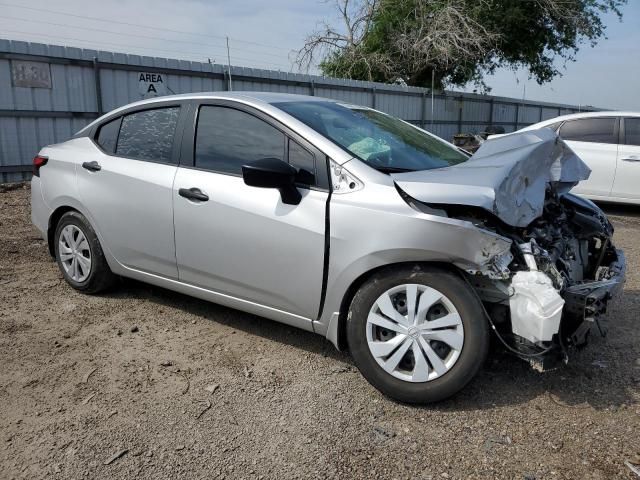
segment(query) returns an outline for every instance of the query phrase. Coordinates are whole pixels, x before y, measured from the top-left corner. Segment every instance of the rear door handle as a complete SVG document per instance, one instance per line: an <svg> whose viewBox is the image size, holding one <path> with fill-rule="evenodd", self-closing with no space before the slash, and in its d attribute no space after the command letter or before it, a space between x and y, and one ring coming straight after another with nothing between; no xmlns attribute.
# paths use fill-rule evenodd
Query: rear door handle
<svg viewBox="0 0 640 480"><path fill-rule="evenodd" d="M193 187L188 189L186 188L179 188L179 195L190 200L195 200L204 202L209 200L209 196L198 188Z"/></svg>
<svg viewBox="0 0 640 480"><path fill-rule="evenodd" d="M635 155L633 155L628 157L622 158L623 161L636 162L640 162L640 157Z"/></svg>
<svg viewBox="0 0 640 480"><path fill-rule="evenodd" d="M92 161L90 162L86 162L82 163L82 167L90 171L94 171L96 172L101 170L101 165L96 161Z"/></svg>

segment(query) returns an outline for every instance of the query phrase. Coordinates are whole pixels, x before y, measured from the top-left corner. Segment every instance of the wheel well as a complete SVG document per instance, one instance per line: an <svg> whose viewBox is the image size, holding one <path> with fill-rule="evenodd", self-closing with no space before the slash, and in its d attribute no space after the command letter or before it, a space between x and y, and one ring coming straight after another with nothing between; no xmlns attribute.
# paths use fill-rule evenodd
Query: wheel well
<svg viewBox="0 0 640 480"><path fill-rule="evenodd" d="M430 266L451 271L459 274L460 270L453 264L442 262L415 262L401 262L379 266L364 273L354 280L347 290L341 302L338 320L337 341L337 345L340 350L346 350L348 347L346 337L346 321L350 305L356 293L364 283L370 279L373 275L382 271L401 267L414 266L418 267L423 266Z"/></svg>
<svg viewBox="0 0 640 480"><path fill-rule="evenodd" d="M71 207L67 206L63 206L57 208L50 216L48 225L47 234L48 247L50 255L55 258L55 254L54 237L56 228L59 221L62 216L66 213L70 211L78 211Z"/></svg>

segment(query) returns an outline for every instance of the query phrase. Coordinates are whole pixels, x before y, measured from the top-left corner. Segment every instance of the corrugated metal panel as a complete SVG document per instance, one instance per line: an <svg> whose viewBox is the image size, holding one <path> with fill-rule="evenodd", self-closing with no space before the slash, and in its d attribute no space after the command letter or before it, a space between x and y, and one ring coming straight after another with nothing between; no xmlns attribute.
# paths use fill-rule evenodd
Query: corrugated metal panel
<svg viewBox="0 0 640 480"><path fill-rule="evenodd" d="M180 60L0 39L0 65L0 112L0 143L0 166L28 165L42 146L63 141L91 121L91 115L97 115L101 103L103 113L142 98L138 85L139 72L160 69L168 94L228 90L226 66ZM355 104L373 107L430 129L433 121L433 133L449 140L459 131L475 133L483 131L491 121L504 126L506 131L513 131L515 127L539 121L542 112L542 119L576 111L576 107L540 102L519 102L512 99L453 92L435 95L432 114L430 93L428 89L331 78L232 66L233 90L282 92L321 96ZM29 60L49 61L51 88L31 88L12 86L11 63L18 54ZM13 172L0 174L0 181L12 181L29 178L29 173ZM82 114L82 118L72 118L68 111ZM97 99L97 80L100 86L101 96ZM97 78L94 61L98 62L99 74Z"/></svg>
<svg viewBox="0 0 640 480"><path fill-rule="evenodd" d="M487 122L490 117L491 104L485 101L482 102L478 101L473 101L467 100L463 102L463 119L465 120L480 121Z"/></svg>
<svg viewBox="0 0 640 480"><path fill-rule="evenodd" d="M516 114L516 106L513 104L507 104L499 102L494 102L493 122L506 122L515 124Z"/></svg>
<svg viewBox="0 0 640 480"><path fill-rule="evenodd" d="M518 124L523 126L528 124L532 124L541 121L540 116L540 107L526 106L519 106L518 111Z"/></svg>
<svg viewBox="0 0 640 480"><path fill-rule="evenodd" d="M543 107L542 110L542 121L557 117L560 113L558 108L547 108Z"/></svg>

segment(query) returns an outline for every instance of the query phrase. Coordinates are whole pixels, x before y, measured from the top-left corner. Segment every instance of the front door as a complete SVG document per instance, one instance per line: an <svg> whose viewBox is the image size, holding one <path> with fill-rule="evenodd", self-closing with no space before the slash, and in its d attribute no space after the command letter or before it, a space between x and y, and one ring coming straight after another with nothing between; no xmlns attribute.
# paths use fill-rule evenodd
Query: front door
<svg viewBox="0 0 640 480"><path fill-rule="evenodd" d="M621 142L618 151L618 162L615 180L611 195L612 199L617 198L622 200L627 199L640 200L640 117L628 117L623 119Z"/></svg>
<svg viewBox="0 0 640 480"><path fill-rule="evenodd" d="M198 108L195 138L185 137L193 146L191 165L180 166L175 180L174 193L176 257L181 281L239 299L252 302L314 320L320 307L325 247L325 219L328 190L314 180L301 187L302 199L298 205L283 204L278 190L245 186L241 173L242 165L254 160L267 157L283 159L297 168L308 170L318 179L316 168L326 168L325 159L301 138L294 139L285 127L271 122L255 110L227 105L203 105Z"/></svg>
<svg viewBox="0 0 640 480"><path fill-rule="evenodd" d="M177 169L177 156L174 150L174 138L180 112L179 105L140 111L124 115L101 126L93 140L94 144L87 155L76 168L79 196L103 242L103 248L108 249L118 262L126 267L171 278L177 278L173 232L172 188Z"/></svg>
<svg viewBox="0 0 640 480"><path fill-rule="evenodd" d="M572 191L574 193L600 197L609 197L615 177L618 142L618 117L599 117L597 118L584 118L566 121L559 130L559 134L576 154L587 164L592 171L588 180L581 181Z"/></svg>

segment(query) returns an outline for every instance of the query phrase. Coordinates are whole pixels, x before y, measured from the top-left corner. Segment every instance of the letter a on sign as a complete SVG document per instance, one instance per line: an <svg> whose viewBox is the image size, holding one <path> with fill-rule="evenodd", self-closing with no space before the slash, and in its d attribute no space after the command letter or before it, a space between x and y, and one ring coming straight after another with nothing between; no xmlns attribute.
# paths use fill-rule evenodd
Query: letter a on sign
<svg viewBox="0 0 640 480"><path fill-rule="evenodd" d="M138 90L140 95L144 98L167 95L167 91L162 74L145 72L139 72L138 77Z"/></svg>

